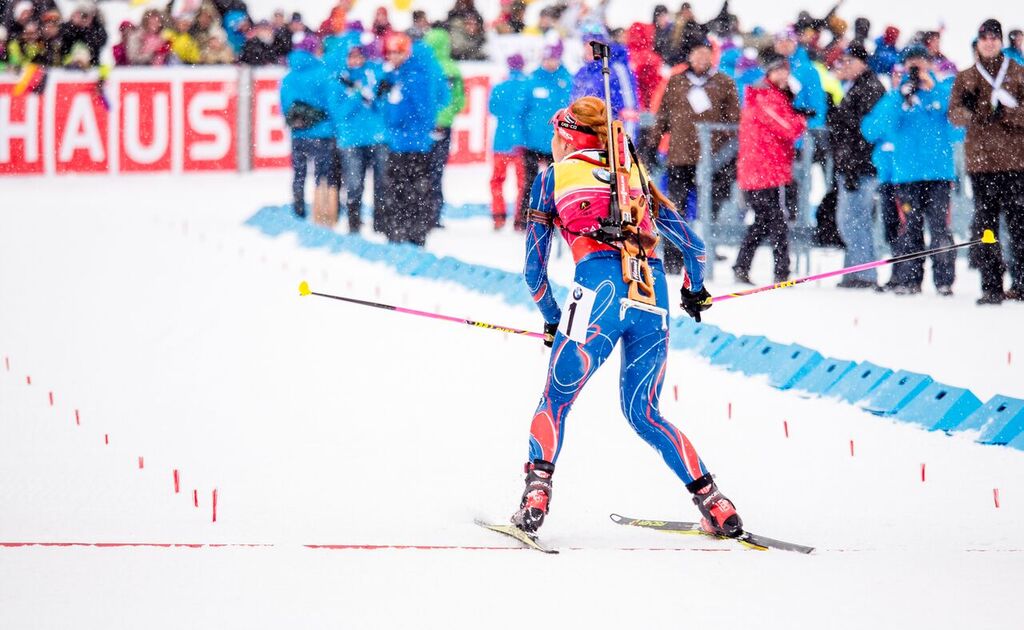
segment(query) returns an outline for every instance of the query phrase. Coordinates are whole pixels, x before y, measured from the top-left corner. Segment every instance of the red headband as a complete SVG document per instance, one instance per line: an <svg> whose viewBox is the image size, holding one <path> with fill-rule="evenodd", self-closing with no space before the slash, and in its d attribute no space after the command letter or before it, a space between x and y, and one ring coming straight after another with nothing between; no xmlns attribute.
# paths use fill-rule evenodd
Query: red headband
<svg viewBox="0 0 1024 630"><path fill-rule="evenodd" d="M596 149L601 148L600 136L592 127L581 125L568 108L562 108L556 112L551 121L557 134L578 149Z"/></svg>

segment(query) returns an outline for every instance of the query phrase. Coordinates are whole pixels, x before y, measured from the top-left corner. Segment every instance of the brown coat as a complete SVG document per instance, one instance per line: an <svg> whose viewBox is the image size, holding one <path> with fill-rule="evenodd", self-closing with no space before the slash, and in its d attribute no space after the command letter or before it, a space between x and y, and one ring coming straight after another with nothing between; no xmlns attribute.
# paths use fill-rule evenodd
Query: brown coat
<svg viewBox="0 0 1024 630"><path fill-rule="evenodd" d="M973 65L957 74L951 95L948 119L952 124L967 128L965 147L967 172L974 173L1024 171L1024 67L1011 61L1002 87L1018 100L1019 105L1015 108L1001 107L998 115L994 116L991 104L992 87Z"/></svg>
<svg viewBox="0 0 1024 630"><path fill-rule="evenodd" d="M736 124L739 119L739 106L736 86L732 79L721 73L713 74L703 87L712 106L700 114L695 113L687 94L693 86L686 73L682 72L673 76L669 81L658 112L657 127L658 133L671 133L668 154L668 164L673 166L686 165L691 166L696 165L700 157L700 147L696 124L701 123L717 123ZM733 134L716 132L712 137L712 145L716 150Z"/></svg>

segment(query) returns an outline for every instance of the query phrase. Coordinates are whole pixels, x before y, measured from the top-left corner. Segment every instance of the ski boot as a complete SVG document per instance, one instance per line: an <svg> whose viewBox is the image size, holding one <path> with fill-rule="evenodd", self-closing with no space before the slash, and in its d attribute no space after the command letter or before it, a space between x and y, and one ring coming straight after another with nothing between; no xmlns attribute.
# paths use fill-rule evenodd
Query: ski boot
<svg viewBox="0 0 1024 630"><path fill-rule="evenodd" d="M693 493L693 501L702 515L701 526L707 532L714 535L734 538L743 534L742 521L733 503L720 492L714 482L711 474L708 473L687 485L687 489Z"/></svg>
<svg viewBox="0 0 1024 630"><path fill-rule="evenodd" d="M525 478L525 488L521 501L520 509L511 517L512 524L531 536L535 536L541 526L548 511L552 490L552 477L554 470L554 465L546 461L538 459L528 463L524 466Z"/></svg>

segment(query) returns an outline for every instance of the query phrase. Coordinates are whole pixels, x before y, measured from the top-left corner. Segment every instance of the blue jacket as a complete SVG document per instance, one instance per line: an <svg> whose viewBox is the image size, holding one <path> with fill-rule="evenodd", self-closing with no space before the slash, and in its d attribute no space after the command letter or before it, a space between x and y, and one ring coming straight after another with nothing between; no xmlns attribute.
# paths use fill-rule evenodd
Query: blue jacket
<svg viewBox="0 0 1024 630"><path fill-rule="evenodd" d="M368 60L359 69L349 69L348 56L351 49L359 44L359 33L353 31L354 37L349 34L329 37L325 40L325 50L323 61L338 82L338 98L335 102L331 117L335 120L336 144L339 149L376 145L384 142L385 130L382 110L374 104L377 85L385 73L380 62ZM331 42L329 49L326 42Z"/></svg>
<svg viewBox="0 0 1024 630"><path fill-rule="evenodd" d="M569 105L571 101L572 75L561 65L555 72L548 72L542 67L537 68L528 79L525 92L527 97L524 115L524 131L523 144L526 148L544 153L550 153L553 130L550 119L558 110Z"/></svg>
<svg viewBox="0 0 1024 630"><path fill-rule="evenodd" d="M889 45L884 42L884 37L881 36L875 39L875 50L869 59L868 64L872 71L878 74L887 74L891 73L894 67L900 60L900 52L895 46Z"/></svg>
<svg viewBox="0 0 1024 630"><path fill-rule="evenodd" d="M291 136L296 139L307 138L334 138L334 123L330 115L338 96L338 84L335 78L323 63L308 51L296 50L288 54L289 71L281 81L280 90L281 111L284 116L296 101L301 101L329 114L327 119L307 129L291 129Z"/></svg>
<svg viewBox="0 0 1024 630"><path fill-rule="evenodd" d="M931 91L918 91L919 103L908 106L898 88L890 91L879 101L861 123L861 130L866 140L879 146L887 141L893 144L891 182L896 184L940 180L953 181L955 177L953 144L963 139L963 132L948 122L947 115L953 79L949 78L940 82L931 75L936 84Z"/></svg>
<svg viewBox="0 0 1024 630"><path fill-rule="evenodd" d="M614 44L611 48L611 56L609 61L610 73L610 97L613 116L621 120L623 110L631 110L636 114L639 110L635 77L629 67L628 52L622 45ZM584 96L594 96L604 99L604 86L601 62L595 60L582 66L574 76L570 102Z"/></svg>
<svg viewBox="0 0 1024 630"><path fill-rule="evenodd" d="M415 47L413 54L399 67L386 74L382 80L391 85L376 101L383 115L385 130L385 142L393 152L428 153L435 142L431 137L438 112L446 101L440 102L439 67L436 71L430 65L430 61L416 52Z"/></svg>
<svg viewBox="0 0 1024 630"><path fill-rule="evenodd" d="M245 35L239 31L239 25L248 18L245 11L237 10L230 10L223 17L223 23L226 36L228 42L236 56L239 55L245 43Z"/></svg>
<svg viewBox="0 0 1024 630"><path fill-rule="evenodd" d="M819 129L824 127L828 105L828 97L822 85L820 76L804 47L799 45L795 52L789 59L792 78L799 82L801 88L795 94L793 102L794 108L815 110L816 115L808 119L808 129Z"/></svg>
<svg viewBox="0 0 1024 630"><path fill-rule="evenodd" d="M508 79L496 85L491 92L489 100L489 112L496 117L496 126L492 149L494 153L510 153L523 145L524 130L523 125L528 96L528 80L525 74L520 71L511 71Z"/></svg>

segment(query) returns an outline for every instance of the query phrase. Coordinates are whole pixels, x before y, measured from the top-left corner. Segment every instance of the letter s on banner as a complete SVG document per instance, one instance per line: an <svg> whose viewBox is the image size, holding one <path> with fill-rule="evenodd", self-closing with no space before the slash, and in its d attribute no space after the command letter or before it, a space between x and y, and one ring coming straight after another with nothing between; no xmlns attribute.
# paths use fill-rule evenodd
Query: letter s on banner
<svg viewBox="0 0 1024 630"><path fill-rule="evenodd" d="M291 152L290 137L280 107L279 78L256 79L253 84L252 133L252 164L254 168L277 168L289 166Z"/></svg>
<svg viewBox="0 0 1024 630"><path fill-rule="evenodd" d="M125 172L167 172L171 166L171 82L122 82L119 87L120 109L120 171Z"/></svg>
<svg viewBox="0 0 1024 630"><path fill-rule="evenodd" d="M235 149L237 116L237 93L235 85L227 81L187 82L183 83L183 94L185 114L184 127L184 152L183 167L184 171L235 170L237 165Z"/></svg>
<svg viewBox="0 0 1024 630"><path fill-rule="evenodd" d="M42 158L42 100L37 94L28 94L17 97L12 95L14 83L0 83L0 175L17 174L41 174L44 170L44 162Z"/></svg>
<svg viewBox="0 0 1024 630"><path fill-rule="evenodd" d="M87 172L105 172L108 168L107 132L108 114L105 106L100 99L96 83L90 82L60 82L55 87L54 125L56 144L56 160L55 167L57 173Z"/></svg>

